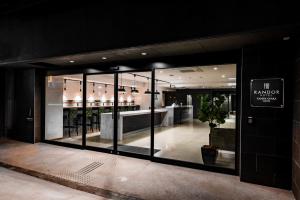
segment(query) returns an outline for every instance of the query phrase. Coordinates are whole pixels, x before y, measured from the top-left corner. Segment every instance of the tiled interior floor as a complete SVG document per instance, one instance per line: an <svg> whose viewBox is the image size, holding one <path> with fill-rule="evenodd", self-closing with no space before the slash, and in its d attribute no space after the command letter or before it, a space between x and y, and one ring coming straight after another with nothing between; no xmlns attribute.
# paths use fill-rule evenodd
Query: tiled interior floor
<svg viewBox="0 0 300 200"><path fill-rule="evenodd" d="M240 182L239 177L228 175L174 166L161 164L150 161L85 150L75 149L40 143L36 144L28 144L20 142L10 141L0 141L0 162L33 170L48 174L65 179L72 179L77 182L135 197L146 199L164 199L181 200L186 199L190 200L195 199L214 200L218 199L223 200L239 200L243 199L252 200L268 199L277 200L289 200L293 199L293 194L289 191L257 185ZM76 176L79 170L94 162L99 162L103 164L87 174Z"/></svg>
<svg viewBox="0 0 300 200"><path fill-rule="evenodd" d="M42 200L40 199L47 200L71 200L69 199L76 200L102 200L106 199L92 194L80 191L73 189L57 184L27 175L9 170L4 168L0 167L0 199L3 200Z"/></svg>
<svg viewBox="0 0 300 200"><path fill-rule="evenodd" d="M159 157L190 162L203 164L201 150L201 146L209 143L209 127L207 123L201 123L197 118L192 121L189 121L182 124L175 125L171 127L155 127L154 148L160 150L153 156ZM119 144L137 147L149 148L148 154L150 154L150 128L127 136L121 141L119 141ZM235 152L229 151L219 150L216 166L233 169L235 168ZM113 144L113 140L106 140L100 139L100 132L96 132L87 134L87 145L89 146L105 148L111 148ZM81 145L81 136L75 136L70 138L64 138L56 141L77 144ZM226 128L235 128L235 118L226 119L226 123L220 126Z"/></svg>

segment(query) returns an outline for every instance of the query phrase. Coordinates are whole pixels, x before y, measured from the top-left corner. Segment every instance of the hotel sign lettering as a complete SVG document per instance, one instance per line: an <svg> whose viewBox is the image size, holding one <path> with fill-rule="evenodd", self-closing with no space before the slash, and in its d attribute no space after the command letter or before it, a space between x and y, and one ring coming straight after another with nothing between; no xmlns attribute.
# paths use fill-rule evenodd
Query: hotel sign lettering
<svg viewBox="0 0 300 200"><path fill-rule="evenodd" d="M250 103L251 107L266 107L283 108L284 106L284 79L280 78L274 78L270 79L252 79L250 85Z"/></svg>

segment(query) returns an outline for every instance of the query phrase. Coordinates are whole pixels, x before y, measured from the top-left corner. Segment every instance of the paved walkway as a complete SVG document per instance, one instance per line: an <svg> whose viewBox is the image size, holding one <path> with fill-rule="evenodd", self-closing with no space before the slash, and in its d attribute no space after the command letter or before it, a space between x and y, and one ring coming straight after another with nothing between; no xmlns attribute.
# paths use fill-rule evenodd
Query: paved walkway
<svg viewBox="0 0 300 200"><path fill-rule="evenodd" d="M15 170L23 171L36 176L75 188L88 191L95 194L108 198L117 199L170 199L174 200L178 199L217 200L262 200L290 200L294 199L292 193L289 191L245 183L239 181L239 177L193 169L161 164L144 160L90 151L69 148L40 143L36 144L29 144L12 141L0 141L0 163L7 166L15 166Z"/></svg>
<svg viewBox="0 0 300 200"><path fill-rule="evenodd" d="M0 167L0 199L3 200L42 200L40 199L47 200L71 200L69 199L76 200L102 200L106 199L98 196L83 192L67 187L47 181L27 175L9 170L4 168Z"/></svg>

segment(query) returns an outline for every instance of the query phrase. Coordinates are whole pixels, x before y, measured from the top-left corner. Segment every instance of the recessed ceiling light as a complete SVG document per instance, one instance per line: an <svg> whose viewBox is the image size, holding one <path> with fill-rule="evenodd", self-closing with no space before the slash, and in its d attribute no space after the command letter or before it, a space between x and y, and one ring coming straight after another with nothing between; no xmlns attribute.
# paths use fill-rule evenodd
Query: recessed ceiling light
<svg viewBox="0 0 300 200"><path fill-rule="evenodd" d="M159 73L163 73L162 69L160 72L159 70Z"/></svg>
<svg viewBox="0 0 300 200"><path fill-rule="evenodd" d="M142 53L140 54L144 56L148 54L146 52L142 52Z"/></svg>
<svg viewBox="0 0 300 200"><path fill-rule="evenodd" d="M108 58L103 56L103 57L100 59L105 60Z"/></svg>
<svg viewBox="0 0 300 200"><path fill-rule="evenodd" d="M72 63L76 62L73 60L68 61L71 63Z"/></svg>
<svg viewBox="0 0 300 200"><path fill-rule="evenodd" d="M225 78L226 78L226 75L224 74L220 77Z"/></svg>
<svg viewBox="0 0 300 200"><path fill-rule="evenodd" d="M218 67L215 67L212 69L217 70L218 70Z"/></svg>
<svg viewBox="0 0 300 200"><path fill-rule="evenodd" d="M284 36L286 37L283 37L284 42L285 41L290 40L290 37L288 36Z"/></svg>

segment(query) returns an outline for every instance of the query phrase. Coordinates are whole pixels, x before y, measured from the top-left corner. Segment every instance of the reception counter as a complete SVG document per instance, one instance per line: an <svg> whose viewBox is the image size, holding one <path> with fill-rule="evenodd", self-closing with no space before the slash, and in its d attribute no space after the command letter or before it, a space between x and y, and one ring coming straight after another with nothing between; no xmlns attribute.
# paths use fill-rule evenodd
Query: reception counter
<svg viewBox="0 0 300 200"><path fill-rule="evenodd" d="M151 110L138 110L136 111L130 111L120 112L118 118L118 140L123 140L123 138L132 133L137 133L150 128L151 122ZM160 109L155 109L154 115L154 126L171 126L177 123L193 119L193 106L168 106ZM109 113L101 113L101 132L100 137L104 139L113 139L113 122L114 120L111 112Z"/></svg>

